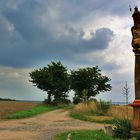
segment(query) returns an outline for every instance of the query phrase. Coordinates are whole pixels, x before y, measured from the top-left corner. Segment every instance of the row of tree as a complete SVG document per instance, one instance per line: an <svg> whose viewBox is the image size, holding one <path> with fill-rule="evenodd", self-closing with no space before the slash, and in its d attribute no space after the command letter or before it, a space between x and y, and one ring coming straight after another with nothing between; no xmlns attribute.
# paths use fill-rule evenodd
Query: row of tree
<svg viewBox="0 0 140 140"><path fill-rule="evenodd" d="M40 89L47 92L48 96L48 103L51 103L52 99L52 97L57 101L64 100L68 97L68 93L71 89L72 90L75 92L75 98L79 99L86 97L87 100L94 96L95 96L101 92L109 91L111 90L111 86L108 82L111 80L106 76L102 75L101 70L96 66L97 67L88 68L90 67L85 68L81 68L77 70L73 70L69 71L68 70L61 62L51 62L51 64L48 64L47 67L44 67L37 70L32 71L30 74L31 79L30 81L36 86Z"/></svg>

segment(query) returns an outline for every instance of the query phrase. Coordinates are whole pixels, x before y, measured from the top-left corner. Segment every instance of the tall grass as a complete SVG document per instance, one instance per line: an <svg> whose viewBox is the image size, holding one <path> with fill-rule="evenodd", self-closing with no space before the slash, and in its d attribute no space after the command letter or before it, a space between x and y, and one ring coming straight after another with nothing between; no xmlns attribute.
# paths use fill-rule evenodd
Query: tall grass
<svg viewBox="0 0 140 140"><path fill-rule="evenodd" d="M100 100L96 102L97 112L95 112L99 115L106 115L106 114L111 107L112 104L111 101L105 101L100 99Z"/></svg>
<svg viewBox="0 0 140 140"><path fill-rule="evenodd" d="M74 108L73 108L75 112L77 112L81 114L95 114L96 111L97 113L97 108L95 103L93 100L92 102L84 103L80 103L74 106Z"/></svg>
<svg viewBox="0 0 140 140"><path fill-rule="evenodd" d="M112 123L114 122L114 118L110 116L105 116L105 114L101 115L102 114L98 112L101 112L106 112L107 109L105 107L105 111L104 111L104 107L103 110L102 108L99 109L102 109L102 110L101 111L98 109L96 101L91 101L86 104L87 103L80 103L74 106L74 108L72 110L70 116L71 114L71 117L82 120L94 122L105 123Z"/></svg>
<svg viewBox="0 0 140 140"><path fill-rule="evenodd" d="M96 104L96 101L92 101L87 103L80 103L74 106L71 112L70 116L76 119L78 119L87 121L103 123L107 123L111 124L115 122L116 122L116 120L124 119L126 115L125 108L125 106L115 106L111 105L111 102L98 101ZM129 119L131 120L133 116L133 111L131 107L129 107Z"/></svg>
<svg viewBox="0 0 140 140"><path fill-rule="evenodd" d="M80 103L74 107L75 112L79 112L81 114L90 114L105 115L107 113L111 106L111 102L110 101L106 101L100 100L98 101L91 101L87 103Z"/></svg>

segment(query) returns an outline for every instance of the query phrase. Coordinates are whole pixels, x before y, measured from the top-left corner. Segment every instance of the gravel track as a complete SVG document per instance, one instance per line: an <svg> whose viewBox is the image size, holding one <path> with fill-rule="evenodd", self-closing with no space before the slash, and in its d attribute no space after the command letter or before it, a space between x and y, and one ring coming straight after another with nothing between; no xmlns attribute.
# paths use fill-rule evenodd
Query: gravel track
<svg viewBox="0 0 140 140"><path fill-rule="evenodd" d="M16 120L10 120L0 121L0 140L53 140L54 136L59 133L68 130L79 130L84 129L88 130L103 129L104 127L104 125L102 124L87 122L74 119L69 117L69 111L61 109L57 110L42 114L31 118Z"/></svg>

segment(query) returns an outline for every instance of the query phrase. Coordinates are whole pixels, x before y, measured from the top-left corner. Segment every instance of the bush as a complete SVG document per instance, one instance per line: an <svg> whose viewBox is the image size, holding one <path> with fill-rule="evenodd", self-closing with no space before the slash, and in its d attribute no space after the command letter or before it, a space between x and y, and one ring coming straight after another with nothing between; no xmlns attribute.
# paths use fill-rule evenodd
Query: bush
<svg viewBox="0 0 140 140"><path fill-rule="evenodd" d="M68 99L63 99L59 98L61 99L54 99L50 104L47 98L46 100L45 98L44 103L44 104L51 105L55 105L53 106L65 104L67 105L71 103L72 102Z"/></svg>
<svg viewBox="0 0 140 140"><path fill-rule="evenodd" d="M43 103L47 105L50 104L48 99L44 99Z"/></svg>
<svg viewBox="0 0 140 140"><path fill-rule="evenodd" d="M73 104L77 104L82 102L82 100L78 97L74 97L73 100Z"/></svg>
<svg viewBox="0 0 140 140"><path fill-rule="evenodd" d="M138 135L137 133L136 140L140 140L140 132Z"/></svg>
<svg viewBox="0 0 140 140"><path fill-rule="evenodd" d="M97 110L97 114L100 115L105 115L108 111L110 108L112 104L111 105L111 101L104 101L100 99L99 101L95 102L96 104Z"/></svg>
<svg viewBox="0 0 140 140"><path fill-rule="evenodd" d="M131 124L129 120L125 119L121 120L116 121L113 127L114 127L113 131L114 133L114 137L117 138L122 138L124 140L129 140L129 139L131 136Z"/></svg>
<svg viewBox="0 0 140 140"><path fill-rule="evenodd" d="M134 139L135 140L140 140L140 132L136 133L135 133L131 136L133 137L132 140Z"/></svg>
<svg viewBox="0 0 140 140"><path fill-rule="evenodd" d="M67 104L67 105L71 103L72 102L68 99L64 99L60 98L61 99L54 99L52 103L52 105L58 105Z"/></svg>

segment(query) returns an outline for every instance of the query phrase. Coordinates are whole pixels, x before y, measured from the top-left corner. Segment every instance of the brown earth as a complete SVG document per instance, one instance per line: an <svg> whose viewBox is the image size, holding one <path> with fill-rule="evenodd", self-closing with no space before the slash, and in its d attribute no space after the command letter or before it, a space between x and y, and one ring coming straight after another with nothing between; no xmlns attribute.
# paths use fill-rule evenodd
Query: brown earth
<svg viewBox="0 0 140 140"><path fill-rule="evenodd" d="M57 110L46 113L30 118L26 119L16 120L0 121L0 140L53 140L54 136L59 133L68 130L78 130L82 129L91 130L100 129L104 128L104 125L95 123L80 121L81 120L76 120L72 118L69 117L69 112L65 110L59 109L61 110Z"/></svg>
<svg viewBox="0 0 140 140"><path fill-rule="evenodd" d="M3 119L4 118L9 114L16 112L20 110L23 110L30 109L35 106L39 104L35 103L29 102L24 102L10 101L0 101L0 119Z"/></svg>

